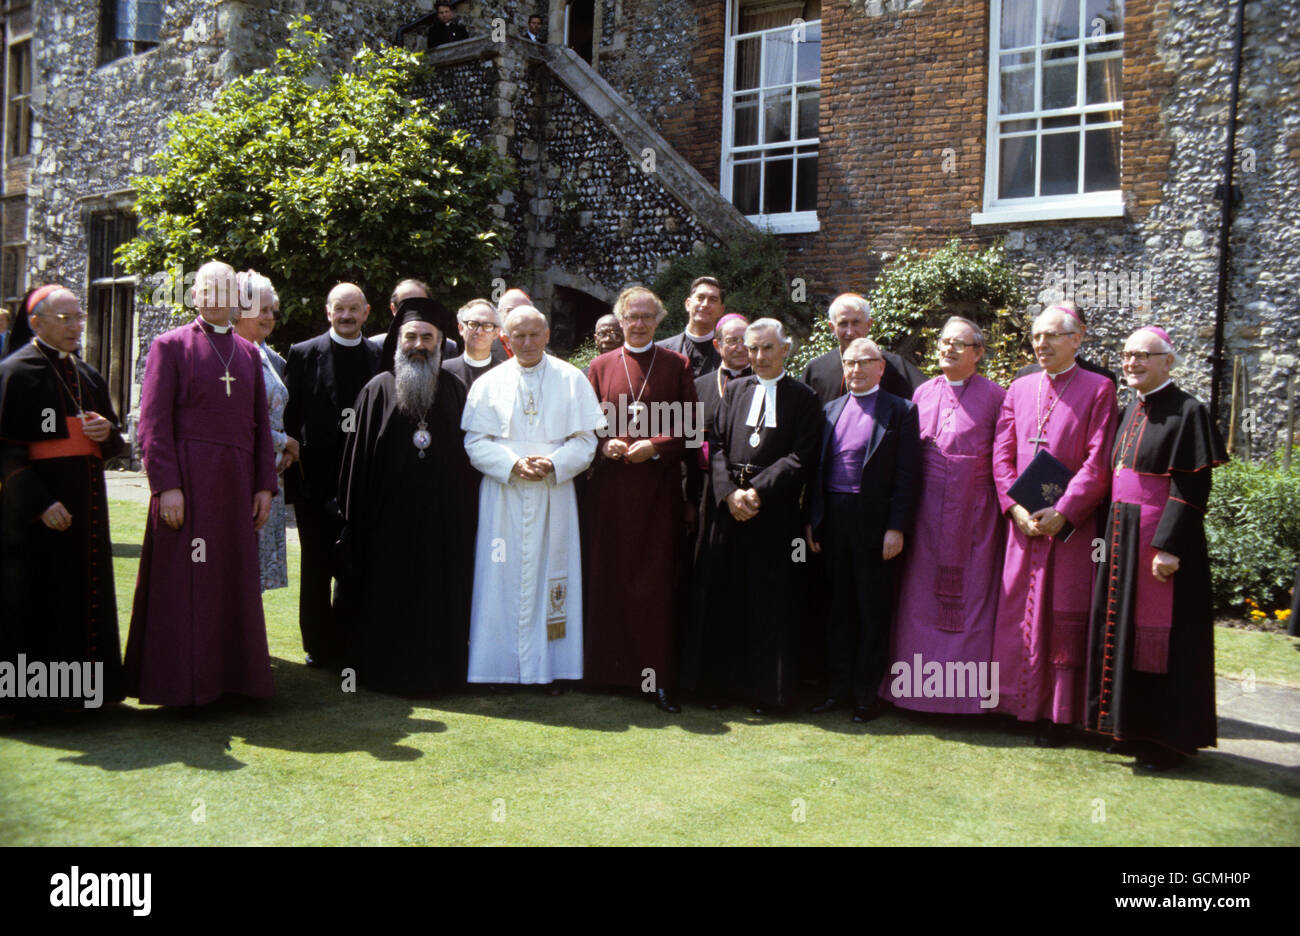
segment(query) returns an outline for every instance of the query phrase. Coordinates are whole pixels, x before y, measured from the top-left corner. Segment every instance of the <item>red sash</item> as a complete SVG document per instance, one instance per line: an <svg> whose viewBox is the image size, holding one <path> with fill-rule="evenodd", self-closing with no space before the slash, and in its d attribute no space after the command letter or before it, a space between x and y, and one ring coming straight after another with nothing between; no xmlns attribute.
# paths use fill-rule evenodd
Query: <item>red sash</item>
<svg viewBox="0 0 1300 936"><path fill-rule="evenodd" d="M1136 576L1135 626L1137 631L1132 664L1139 672L1167 673L1174 590L1173 578L1163 582L1157 580L1152 573L1152 562L1157 552L1152 543L1169 495L1170 479L1169 475L1144 475L1127 468L1115 471L1112 497L1114 501L1138 506L1140 510L1140 538Z"/></svg>
<svg viewBox="0 0 1300 936"><path fill-rule="evenodd" d="M78 417L67 417L68 438L34 442L28 444L28 457L32 461L55 458L91 455L98 458L103 456L99 445L84 434L82 418Z"/></svg>

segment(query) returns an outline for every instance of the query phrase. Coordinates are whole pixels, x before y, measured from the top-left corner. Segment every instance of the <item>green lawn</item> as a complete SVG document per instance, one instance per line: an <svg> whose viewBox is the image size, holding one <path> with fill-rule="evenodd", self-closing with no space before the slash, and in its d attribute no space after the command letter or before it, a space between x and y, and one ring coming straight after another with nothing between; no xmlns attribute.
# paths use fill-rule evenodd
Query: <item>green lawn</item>
<svg viewBox="0 0 1300 936"><path fill-rule="evenodd" d="M738 708L715 714L691 706L681 717L665 716L639 700L600 694L486 696L468 693L425 703L365 692L343 693L334 677L303 666L296 624L296 589L267 592L266 604L278 695L271 704L223 705L195 715L128 706L37 729L0 728L0 844L676 844L1295 844L1300 838L1300 776L1218 752L1204 753L1184 772L1154 777L1136 775L1127 759L1106 755L1095 745L1048 750L1033 748L1024 732L1000 719L919 718L895 714L855 727L843 716L783 721L753 718ZM1300 686L1295 639L1219 630L1221 673L1232 676L1249 667L1258 681ZM124 641L145 512L139 505L113 502L118 597Z"/></svg>

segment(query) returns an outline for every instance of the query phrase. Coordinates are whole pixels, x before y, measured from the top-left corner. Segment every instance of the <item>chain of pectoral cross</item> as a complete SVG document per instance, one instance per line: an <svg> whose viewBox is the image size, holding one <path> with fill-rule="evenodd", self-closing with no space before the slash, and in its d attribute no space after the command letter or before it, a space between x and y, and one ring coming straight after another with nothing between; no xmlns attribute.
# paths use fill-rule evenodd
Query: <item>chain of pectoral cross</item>
<svg viewBox="0 0 1300 936"><path fill-rule="evenodd" d="M231 397L231 383L235 382L237 379L230 374L230 365L233 359L235 353L236 347L232 346L231 353L229 359L223 360L207 330L200 325L200 330L205 336L210 346L219 360L223 364L224 376L216 379L225 382L225 389L227 397Z"/></svg>
<svg viewBox="0 0 1300 936"><path fill-rule="evenodd" d="M1043 386L1048 380L1048 373L1042 370L1036 397L1036 409L1037 435L1026 440L1034 445L1036 455L1042 445L1046 445L1050 442L1045 436L1045 427L1055 407L1060 401L1077 373L1072 374L1050 402L1046 414L1041 411Z"/></svg>

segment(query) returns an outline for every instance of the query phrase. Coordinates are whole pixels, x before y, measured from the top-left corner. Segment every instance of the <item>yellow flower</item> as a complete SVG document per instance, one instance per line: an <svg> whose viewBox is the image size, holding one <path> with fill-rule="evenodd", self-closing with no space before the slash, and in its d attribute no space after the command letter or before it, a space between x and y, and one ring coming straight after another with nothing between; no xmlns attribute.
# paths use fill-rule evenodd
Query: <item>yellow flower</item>
<svg viewBox="0 0 1300 936"><path fill-rule="evenodd" d="M1249 615L1252 620L1257 621L1265 619L1268 616L1263 612L1257 609L1249 612Z"/></svg>
<svg viewBox="0 0 1300 936"><path fill-rule="evenodd" d="M1275 611L1276 620L1281 621L1285 621L1289 619L1291 615L1291 609L1279 609Z"/></svg>

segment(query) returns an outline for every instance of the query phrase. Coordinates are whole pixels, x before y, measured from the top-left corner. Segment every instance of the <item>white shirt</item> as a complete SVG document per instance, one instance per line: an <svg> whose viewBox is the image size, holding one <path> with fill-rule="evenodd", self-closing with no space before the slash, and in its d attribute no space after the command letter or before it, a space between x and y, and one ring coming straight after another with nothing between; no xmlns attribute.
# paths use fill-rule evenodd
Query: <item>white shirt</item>
<svg viewBox="0 0 1300 936"><path fill-rule="evenodd" d="M763 426L770 428L776 427L776 398L777 384L786 375L783 369L776 378L768 379L757 377L759 386L753 395L745 424L749 426L756 426L760 409L764 410Z"/></svg>
<svg viewBox="0 0 1300 936"><path fill-rule="evenodd" d="M331 340L342 346L349 347L354 347L360 344L365 339L359 335L353 339L344 338L337 333L331 325L329 332Z"/></svg>

